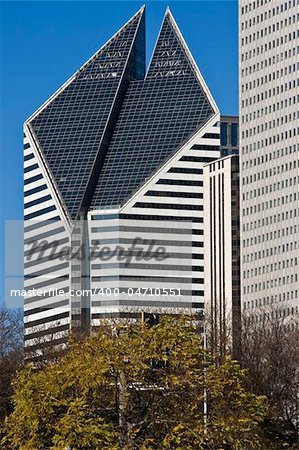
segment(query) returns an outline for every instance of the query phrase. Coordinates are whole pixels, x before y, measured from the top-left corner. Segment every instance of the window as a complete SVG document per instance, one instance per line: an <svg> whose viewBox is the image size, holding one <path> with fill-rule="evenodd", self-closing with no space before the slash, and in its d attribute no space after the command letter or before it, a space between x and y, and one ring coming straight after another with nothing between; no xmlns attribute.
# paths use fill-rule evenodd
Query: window
<svg viewBox="0 0 299 450"><path fill-rule="evenodd" d="M238 140L237 135L238 125L236 123L232 123L231 126L231 145L235 147L238 145Z"/></svg>
<svg viewBox="0 0 299 450"><path fill-rule="evenodd" d="M226 146L227 144L227 123L221 123L221 144L222 146Z"/></svg>

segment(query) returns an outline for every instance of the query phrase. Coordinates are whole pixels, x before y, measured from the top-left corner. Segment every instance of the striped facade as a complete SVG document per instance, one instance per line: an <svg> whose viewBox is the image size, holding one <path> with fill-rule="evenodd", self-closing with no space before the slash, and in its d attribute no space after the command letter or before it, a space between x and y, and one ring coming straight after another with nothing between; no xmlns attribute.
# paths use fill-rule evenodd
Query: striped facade
<svg viewBox="0 0 299 450"><path fill-rule="evenodd" d="M219 157L219 119L216 115L194 136L141 187L123 207L117 210L89 211L89 224L91 244L93 240L100 240L104 237L103 244L111 240L115 245L122 244L127 249L136 237L149 240L154 239L157 245L163 245L166 249L167 259L161 263L152 260L148 263L132 260L128 268L111 262L107 264L98 264L96 260L91 264L91 287L93 291L102 290L101 294L93 295L91 301L92 320L95 325L101 314L116 314L135 311L162 312L195 311L204 307L204 272L203 165ZM112 294L109 298L103 298L103 291L108 288L119 288L119 297ZM152 295L151 287L157 289L157 295ZM175 290L175 295L170 295L170 289ZM137 289L141 289L141 293L133 294Z"/></svg>
<svg viewBox="0 0 299 450"><path fill-rule="evenodd" d="M134 317L141 312L179 313L202 310L204 302L204 234L203 165L220 157L220 117L218 109L168 8L167 9L148 70L145 72L145 41L144 8L142 8L34 114L26 122L24 128L25 162L25 289L53 289L52 295L27 295L25 302L25 342L28 351L35 350L37 354L51 342L63 345L71 330L88 330L105 317ZM46 239L48 248L31 252L34 246L40 246ZM140 245L149 253L140 257Z"/></svg>
<svg viewBox="0 0 299 450"><path fill-rule="evenodd" d="M53 340L57 343L64 343L67 338L70 325L70 313L68 293L70 289L70 262L54 263L49 257L53 249L52 243L57 246L57 252L70 242L71 228L65 218L65 214L50 177L30 135L25 125L24 140L24 218L25 222L24 233L24 289L29 290L48 290L53 289L53 295L27 295L24 302L25 338L25 346L38 353L43 341ZM49 248L41 255L34 243L41 244L46 240L50 243ZM65 296L54 295L56 289L65 292Z"/></svg>

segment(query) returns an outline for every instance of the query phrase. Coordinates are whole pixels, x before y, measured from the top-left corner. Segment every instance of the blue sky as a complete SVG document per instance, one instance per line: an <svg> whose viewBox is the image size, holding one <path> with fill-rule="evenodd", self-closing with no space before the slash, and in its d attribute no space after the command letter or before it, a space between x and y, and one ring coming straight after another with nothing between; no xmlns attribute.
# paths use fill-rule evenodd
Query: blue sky
<svg viewBox="0 0 299 450"><path fill-rule="evenodd" d="M1 2L1 130L1 159L0 163L1 179L0 215L1 225L1 277L0 284L3 285L3 220L21 220L23 216L22 199L23 188L22 179L22 123L30 115L136 12L145 2L125 1L23 1L17 2L13 1ZM147 56L149 60L166 7L169 6L194 57L220 109L222 114L238 114L237 0L215 1L153 1L146 2Z"/></svg>

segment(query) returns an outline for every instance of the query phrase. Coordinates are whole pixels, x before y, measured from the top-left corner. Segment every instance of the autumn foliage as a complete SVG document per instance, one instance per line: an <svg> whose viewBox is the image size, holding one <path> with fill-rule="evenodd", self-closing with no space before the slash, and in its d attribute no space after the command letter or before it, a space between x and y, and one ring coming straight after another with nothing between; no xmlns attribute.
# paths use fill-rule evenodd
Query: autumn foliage
<svg viewBox="0 0 299 450"><path fill-rule="evenodd" d="M208 449L264 449L260 432L260 425L266 414L265 398L248 393L243 386L244 373L235 361L226 358L221 364L216 364L208 351L203 349L201 338L196 325L189 317L180 319L164 318L157 325L150 327L145 323L105 324L84 340L71 342L69 351L58 362L52 363L41 369L28 365L18 373L14 383L13 411L6 421L2 445L8 449L28 450L51 449L138 449L143 450L158 449L185 450ZM207 405L207 416L204 412L205 400Z"/></svg>

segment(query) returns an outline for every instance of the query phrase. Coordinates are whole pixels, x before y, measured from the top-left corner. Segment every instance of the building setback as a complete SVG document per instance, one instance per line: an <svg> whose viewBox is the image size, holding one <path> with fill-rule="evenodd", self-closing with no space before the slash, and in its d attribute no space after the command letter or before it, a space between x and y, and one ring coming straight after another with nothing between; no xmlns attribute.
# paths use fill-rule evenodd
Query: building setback
<svg viewBox="0 0 299 450"><path fill-rule="evenodd" d="M204 165L204 190L205 260L205 312L211 348L223 355L229 352L236 354L238 349L240 333L240 233L239 206L239 157L234 154Z"/></svg>
<svg viewBox="0 0 299 450"><path fill-rule="evenodd" d="M239 41L240 95L240 159L241 181L241 244L242 266L242 307L250 313L256 313L274 304L286 315L298 312L299 301L298 230L299 223L298 208L298 153L299 149L298 96L298 46L299 42L298 15L298 0L254 1L241 1L239 6L239 23L240 37Z"/></svg>
<svg viewBox="0 0 299 450"><path fill-rule="evenodd" d="M28 296L25 301L26 348L41 348L37 338L49 339L64 343L71 328L96 326L103 317L123 317L138 315L142 311L176 312L202 310L204 299L203 165L220 157L219 111L168 8L167 9L149 66L145 71L145 26L144 7L138 12L43 105L24 124L25 157L25 285L26 289L55 287L65 291L65 296ZM28 259L31 244L46 238L62 256L66 245L72 244L73 249L96 248L91 261L86 258L61 259L53 261L49 256L52 249L47 249L41 257ZM149 245L152 241L167 250L167 259L138 259L136 246ZM131 259L129 265L119 257L121 247ZM109 246L110 258L100 257L100 249ZM78 289L90 290L88 295L78 294Z"/></svg>

